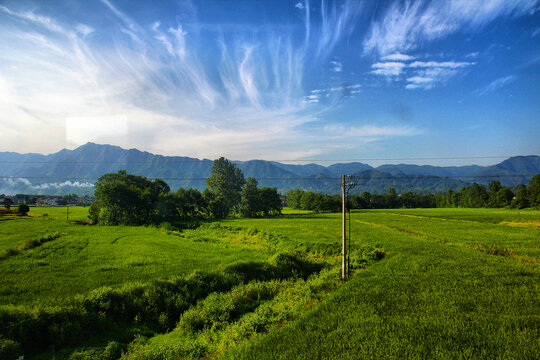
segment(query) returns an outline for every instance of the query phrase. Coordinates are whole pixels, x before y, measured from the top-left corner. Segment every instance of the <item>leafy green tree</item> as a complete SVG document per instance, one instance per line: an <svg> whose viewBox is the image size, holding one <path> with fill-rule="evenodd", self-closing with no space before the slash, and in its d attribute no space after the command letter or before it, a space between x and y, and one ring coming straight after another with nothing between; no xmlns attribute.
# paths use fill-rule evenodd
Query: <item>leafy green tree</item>
<svg viewBox="0 0 540 360"><path fill-rule="evenodd" d="M461 193L460 200L460 206L465 207L474 208L478 208L486 206L489 198L489 196L484 186L481 185L475 182L472 185L462 188L460 192Z"/></svg>
<svg viewBox="0 0 540 360"><path fill-rule="evenodd" d="M278 192L276 188L265 187L258 190L258 201L259 211L261 211L263 216L267 216L270 215L275 216L281 214L282 208L282 204L281 199Z"/></svg>
<svg viewBox="0 0 540 360"><path fill-rule="evenodd" d="M256 179L252 177L248 177L242 189L241 195L240 210L240 214L244 217L255 217L260 210L261 212L261 206L264 200L260 198L258 188L257 189L258 183Z"/></svg>
<svg viewBox="0 0 540 360"><path fill-rule="evenodd" d="M89 214L88 216L92 224L98 224L99 222L102 205L97 199L96 201L92 202L92 203L89 208Z"/></svg>
<svg viewBox="0 0 540 360"><path fill-rule="evenodd" d="M390 208L394 208L398 207L397 195L396 190L394 187L390 187L389 186L388 191L385 197L386 202L386 206L384 206Z"/></svg>
<svg viewBox="0 0 540 360"><path fill-rule="evenodd" d="M207 190L212 193L212 201L208 204L212 212L216 218L225 218L234 207L238 206L240 201L242 188L245 182L244 176L241 170L233 163L223 157L222 157L214 161L213 167L211 171L211 176L206 180Z"/></svg>
<svg viewBox="0 0 540 360"><path fill-rule="evenodd" d="M304 192L304 191L297 189L295 190L291 190L287 193L286 198L287 206L293 209L301 209L301 199Z"/></svg>
<svg viewBox="0 0 540 360"><path fill-rule="evenodd" d="M521 184L518 189L515 197L512 201L511 206L512 204L512 207L520 209L525 208L530 206L529 200L529 196L526 185Z"/></svg>
<svg viewBox="0 0 540 360"><path fill-rule="evenodd" d="M496 194L493 203L490 199L490 204L494 206L495 207L505 207L510 205L514 197L513 193L509 188L503 187Z"/></svg>
<svg viewBox="0 0 540 360"><path fill-rule="evenodd" d="M301 209L313 211L318 211L319 207L319 203L318 205L319 199L319 194L317 194L313 192L304 192L300 200L300 205Z"/></svg>
<svg viewBox="0 0 540 360"><path fill-rule="evenodd" d="M536 174L529 182L529 185L527 189L528 193L529 200L530 206L536 207L540 207L540 174Z"/></svg>
<svg viewBox="0 0 540 360"><path fill-rule="evenodd" d="M159 179L152 181L142 176L127 174L127 171L122 170L115 173L108 173L99 178L95 185L95 196L97 200L95 207L91 209L90 218L93 222L96 221L96 213L98 217L97 221L101 224L110 225L140 225L153 223L156 219L155 215L160 199L160 194L166 194L171 190L164 181Z"/></svg>
<svg viewBox="0 0 540 360"><path fill-rule="evenodd" d="M495 181L491 181L488 185L488 191L491 196L491 194L495 195L498 191L502 189L502 185L499 181L493 180Z"/></svg>
<svg viewBox="0 0 540 360"><path fill-rule="evenodd" d="M489 198L488 203L488 207L501 207L506 205L501 205L501 204L497 196L498 192L502 189L503 189L502 185L499 181L493 180L495 181L491 181L488 185L488 194Z"/></svg>
<svg viewBox="0 0 540 360"><path fill-rule="evenodd" d="M203 191L202 195L204 202L206 205L204 209L205 216L208 218L222 219L228 216L230 209L225 202L225 197L218 196L207 188Z"/></svg>
<svg viewBox="0 0 540 360"><path fill-rule="evenodd" d="M4 200L4 204L5 208L7 208L9 210L13 204L13 202L11 198L5 198Z"/></svg>
<svg viewBox="0 0 540 360"><path fill-rule="evenodd" d="M360 198L362 201L363 208L371 208L371 194L368 192L367 191L363 191L360 196Z"/></svg>
<svg viewBox="0 0 540 360"><path fill-rule="evenodd" d="M180 220L178 209L179 202L175 194L168 192L164 193L159 193L157 201L155 201L153 206L153 210L151 214L152 218L152 223L156 224L160 224L164 222L175 222Z"/></svg>
<svg viewBox="0 0 540 360"><path fill-rule="evenodd" d="M205 201L200 191L194 188L186 189L180 188L175 194L177 210L181 219L190 221L197 220L203 217L203 213L206 206Z"/></svg>
<svg viewBox="0 0 540 360"><path fill-rule="evenodd" d="M22 216L26 216L27 214L30 210L28 205L24 204L20 204L18 207L18 214Z"/></svg>

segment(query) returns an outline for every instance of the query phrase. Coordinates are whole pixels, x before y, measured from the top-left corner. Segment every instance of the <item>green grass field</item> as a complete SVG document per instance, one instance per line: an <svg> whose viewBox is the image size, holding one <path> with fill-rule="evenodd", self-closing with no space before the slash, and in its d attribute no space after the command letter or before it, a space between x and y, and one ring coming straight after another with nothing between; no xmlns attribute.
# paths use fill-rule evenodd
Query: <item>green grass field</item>
<svg viewBox="0 0 540 360"><path fill-rule="evenodd" d="M66 208L32 208L29 218L0 221L0 252L15 248L24 242L54 232L61 234L58 238L0 260L0 310L19 311L55 305L65 308L73 306L73 299L82 296L95 302L97 288L109 286L123 294L136 294L138 286L174 276L187 276L196 270L221 271L235 266L259 279L256 283L233 283L220 294L195 299L173 323L181 326L144 330L144 319L129 324L130 333L139 336L124 352L123 359L165 359L214 357L256 359L295 358L394 358L465 358L540 359L540 212L532 210L450 209L367 210L352 212L352 250L362 258L362 249L383 248L386 254L383 260L366 262L347 283L339 286L340 214L316 214L287 210L282 217L262 219L235 219L180 232L148 227L98 227L76 223L86 217L87 208L70 208L70 222L66 222ZM262 272L278 268L279 260L267 260L281 251L301 251L304 257L332 266L307 278L260 279ZM64 348L25 354L27 358L69 358L76 359L104 358L105 350L85 350L80 346L105 347L110 339L128 343L133 337L115 337L103 331L103 336Z"/></svg>

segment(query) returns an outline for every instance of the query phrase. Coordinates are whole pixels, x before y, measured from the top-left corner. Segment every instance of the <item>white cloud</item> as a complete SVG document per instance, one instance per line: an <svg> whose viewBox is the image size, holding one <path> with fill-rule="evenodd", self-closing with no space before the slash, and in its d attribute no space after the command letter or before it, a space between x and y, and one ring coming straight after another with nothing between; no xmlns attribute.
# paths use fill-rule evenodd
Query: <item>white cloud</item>
<svg viewBox="0 0 540 360"><path fill-rule="evenodd" d="M302 2L299 2L295 4L295 8L297 8L302 10L306 7L305 6Z"/></svg>
<svg viewBox="0 0 540 360"><path fill-rule="evenodd" d="M89 188L94 187L94 184L89 182L83 182L67 180L67 181L62 182L44 183L36 185L32 185L30 181L26 184L34 189L38 189L43 190L43 189L56 188L54 189L70 186L68 187Z"/></svg>
<svg viewBox="0 0 540 360"><path fill-rule="evenodd" d="M416 61L408 65L412 68L449 68L453 69L466 67L467 66L473 65L476 63L466 62L462 62L448 61L442 62L432 61L424 62L420 61Z"/></svg>
<svg viewBox="0 0 540 360"><path fill-rule="evenodd" d="M186 42L185 38L187 34L182 28L181 24L179 24L176 29L172 27L168 30L173 36L173 38L175 42L175 52L179 60L180 60L184 61L186 56L187 51L186 50Z"/></svg>
<svg viewBox="0 0 540 360"><path fill-rule="evenodd" d="M379 75L388 76L397 76L401 74L403 70L406 66L406 64L401 62L380 62L376 63L371 66L374 70L371 71L371 73Z"/></svg>
<svg viewBox="0 0 540 360"><path fill-rule="evenodd" d="M358 140L362 139L372 141L381 137L412 136L421 134L423 131L414 127L402 126L377 126L373 125L353 126L345 124L331 124L323 127L324 133L331 137L344 137L346 136Z"/></svg>
<svg viewBox="0 0 540 360"><path fill-rule="evenodd" d="M98 7L111 13L104 17L106 31L90 22L87 28L34 13L19 13L0 5L0 12L17 18L16 23L29 22L32 26L15 26L9 21L0 23L2 52L0 66L0 127L5 139L0 145L7 150L50 152L91 140L108 142L125 147L135 147L160 154L211 157L225 156L233 159L268 158L289 158L323 153L346 138L333 142L328 140L321 127L315 128L316 116L335 109L342 99L352 97L360 91L360 84L326 83L320 88L306 93L302 85L307 65L329 66L329 54L339 41L353 30L352 23L360 5L355 1L347 1L341 6L325 2L321 31L313 33L309 51L300 45L304 39L295 37L296 28L286 28L278 33L271 29L235 29L234 33L225 34L222 28L214 28L216 43L207 42L202 48L196 24L186 22L170 24L158 21L142 26L116 7L114 1L102 0ZM359 139L366 139L367 135L381 139L390 136L409 136L406 131L376 130L372 128L354 128ZM309 7L306 0L306 43L310 36ZM209 53L220 53L207 64ZM335 59L334 70L343 66Z"/></svg>
<svg viewBox="0 0 540 360"><path fill-rule="evenodd" d="M360 11L362 4L362 2L355 0L345 0L345 2L338 7L335 2L329 2L329 5L322 0L320 9L321 17L321 26L319 36L317 40L317 47L316 54L320 57L327 57L332 51L342 36L351 34L354 30L356 25L354 20Z"/></svg>
<svg viewBox="0 0 540 360"><path fill-rule="evenodd" d="M79 145L89 142L99 142L103 143L112 140L110 139L126 138L128 134L128 123L126 115L120 116L95 116L75 117L67 118L65 127L66 129L66 141Z"/></svg>
<svg viewBox="0 0 540 360"><path fill-rule="evenodd" d="M410 89L415 89L419 88L428 89L432 88L437 85L444 83L464 69L475 64L474 62L440 61L415 61L408 64L404 62L392 61L380 62L372 64L370 73L377 75L384 76L389 80L394 81L400 81L404 78L400 75L404 74L407 78L405 88ZM393 54L389 58L400 58L405 59L406 57L399 54Z"/></svg>
<svg viewBox="0 0 540 360"><path fill-rule="evenodd" d="M460 30L471 31L476 31L497 18L510 16L517 17L531 14L538 10L538 2L534 0L516 0L512 1L486 0L468 1L470 0L448 1L435 0L426 4L424 1L406 2L396 1L388 8L382 18L373 22L363 43L364 53L376 53L384 55L416 49L420 44L445 37L450 34Z"/></svg>
<svg viewBox="0 0 540 360"><path fill-rule="evenodd" d="M414 76L407 79L408 84L406 86L407 89L412 89L421 88L428 89L432 87L433 85L434 79L429 77L415 76Z"/></svg>
<svg viewBox="0 0 540 360"><path fill-rule="evenodd" d="M408 89L415 89L417 88L430 89L438 85L446 83L450 79L458 74L459 68L448 66L446 67L430 67L424 68L414 72L415 76L410 77L407 79L408 83L406 87Z"/></svg>
<svg viewBox="0 0 540 360"><path fill-rule="evenodd" d="M399 53L395 53L393 54L387 55L381 58L382 60L393 61L409 61L415 59L415 57L413 56L408 55Z"/></svg>
<svg viewBox="0 0 540 360"><path fill-rule="evenodd" d="M337 61L330 61L330 62L332 65L331 70L335 72L342 72L343 70L343 66L341 62Z"/></svg>
<svg viewBox="0 0 540 360"><path fill-rule="evenodd" d="M75 27L78 32L84 36L86 36L94 32L95 30L95 29L87 25L83 24L79 24Z"/></svg>
<svg viewBox="0 0 540 360"><path fill-rule="evenodd" d="M512 75L502 77L495 80L483 88L476 91L474 92L480 95L485 95L489 93L493 92L513 82L516 80L516 76Z"/></svg>

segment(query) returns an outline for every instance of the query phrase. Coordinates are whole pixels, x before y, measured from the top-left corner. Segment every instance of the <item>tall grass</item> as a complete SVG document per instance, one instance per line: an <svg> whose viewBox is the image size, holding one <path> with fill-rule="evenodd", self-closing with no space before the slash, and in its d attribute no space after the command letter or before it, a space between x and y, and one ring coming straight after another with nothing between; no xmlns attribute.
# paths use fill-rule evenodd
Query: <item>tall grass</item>
<svg viewBox="0 0 540 360"><path fill-rule="evenodd" d="M30 217L4 221L0 227L0 250L29 247L0 261L0 357L25 355L25 359L161 359L222 357L235 359L336 358L432 358L539 359L539 327L540 229L523 225L538 221L538 212L476 209L449 209L353 211L352 216L352 264L355 275L352 280L339 287L340 214L291 213L273 219L233 219L176 232L170 227L101 227L80 225L85 210L69 209L75 220L67 223L60 209L31 210ZM26 241L53 233L67 234L35 247Z"/></svg>

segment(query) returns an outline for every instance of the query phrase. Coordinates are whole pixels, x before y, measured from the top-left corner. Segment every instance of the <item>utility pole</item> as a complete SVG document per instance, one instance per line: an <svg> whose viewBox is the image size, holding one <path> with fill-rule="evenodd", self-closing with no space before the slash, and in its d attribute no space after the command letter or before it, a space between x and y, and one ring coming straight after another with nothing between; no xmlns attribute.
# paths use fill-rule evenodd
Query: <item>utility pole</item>
<svg viewBox="0 0 540 360"><path fill-rule="evenodd" d="M346 271L346 195L345 197L346 192L346 188L345 175L342 175L342 181L341 185L342 189L342 280L345 280L346 276L347 276Z"/></svg>
<svg viewBox="0 0 540 360"><path fill-rule="evenodd" d="M351 178L351 175L341 175L342 201L342 280L344 280L348 277L349 273L349 264L347 254L347 229L346 227L348 194L349 190L356 186L356 183L351 182L347 183L346 178ZM350 251L350 211L349 213L349 229L348 233L349 249Z"/></svg>

